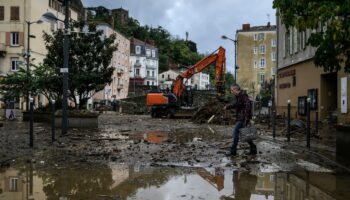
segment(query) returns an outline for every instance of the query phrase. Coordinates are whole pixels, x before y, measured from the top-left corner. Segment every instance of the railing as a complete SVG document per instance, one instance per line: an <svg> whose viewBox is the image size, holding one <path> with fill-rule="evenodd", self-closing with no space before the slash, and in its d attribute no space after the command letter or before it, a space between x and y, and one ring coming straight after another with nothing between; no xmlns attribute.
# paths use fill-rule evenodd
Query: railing
<svg viewBox="0 0 350 200"><path fill-rule="evenodd" d="M6 52L6 45L4 43L0 43L0 52Z"/></svg>

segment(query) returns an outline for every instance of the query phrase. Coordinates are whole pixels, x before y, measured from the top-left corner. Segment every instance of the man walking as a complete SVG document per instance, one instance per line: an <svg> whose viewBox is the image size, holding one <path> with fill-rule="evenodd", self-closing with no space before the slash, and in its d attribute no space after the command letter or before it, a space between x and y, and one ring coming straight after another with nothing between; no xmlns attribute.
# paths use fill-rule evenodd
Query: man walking
<svg viewBox="0 0 350 200"><path fill-rule="evenodd" d="M236 121L235 125L233 129L233 143L230 152L225 156L236 156L237 154L237 147L239 139L239 130L244 127L248 124L252 116L251 103L248 96L245 92L240 89L239 85L235 84L237 85L232 85L230 88L232 93L236 96L236 102L225 106L224 107L225 110L234 108L235 110L236 108ZM253 141L247 141L250 147L250 155L256 155L257 153L257 148Z"/></svg>

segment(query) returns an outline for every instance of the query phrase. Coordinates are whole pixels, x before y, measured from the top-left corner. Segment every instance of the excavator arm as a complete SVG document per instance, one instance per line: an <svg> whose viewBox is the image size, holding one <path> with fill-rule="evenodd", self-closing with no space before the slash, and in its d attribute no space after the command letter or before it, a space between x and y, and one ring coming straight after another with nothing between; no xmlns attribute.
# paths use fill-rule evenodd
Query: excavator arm
<svg viewBox="0 0 350 200"><path fill-rule="evenodd" d="M202 71L211 64L215 62L216 62L215 68L216 73L215 77L216 85L217 92L219 95L224 94L225 90L224 85L224 77L226 69L226 65L225 50L223 47L219 47L218 49L208 56L204 58L188 69L182 73L177 77L174 85L173 92L177 97L181 97L183 95L185 88L185 84L184 86L183 81L185 78L187 79L191 78L193 75Z"/></svg>

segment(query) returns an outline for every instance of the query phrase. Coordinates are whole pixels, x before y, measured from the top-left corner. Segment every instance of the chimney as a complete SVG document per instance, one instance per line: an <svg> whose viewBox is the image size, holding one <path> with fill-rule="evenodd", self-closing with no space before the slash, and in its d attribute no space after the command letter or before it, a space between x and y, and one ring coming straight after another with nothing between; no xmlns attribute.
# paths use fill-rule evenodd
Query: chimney
<svg viewBox="0 0 350 200"><path fill-rule="evenodd" d="M250 30L250 25L248 22L247 24L243 24L242 26L242 30L245 31L246 30Z"/></svg>
<svg viewBox="0 0 350 200"><path fill-rule="evenodd" d="M269 21L267 24L267 27L270 27L271 25Z"/></svg>

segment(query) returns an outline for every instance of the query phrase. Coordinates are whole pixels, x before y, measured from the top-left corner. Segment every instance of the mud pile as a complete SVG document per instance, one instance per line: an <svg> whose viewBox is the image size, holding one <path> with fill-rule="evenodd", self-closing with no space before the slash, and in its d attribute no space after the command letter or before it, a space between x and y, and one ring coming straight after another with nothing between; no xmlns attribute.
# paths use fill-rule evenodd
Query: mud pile
<svg viewBox="0 0 350 200"><path fill-rule="evenodd" d="M233 111L234 110L223 110L223 109L226 104L226 103L216 100L214 100L209 102L203 106L199 108L193 116L191 120L196 123L208 123L222 125L229 125L234 124L235 119L235 115Z"/></svg>

